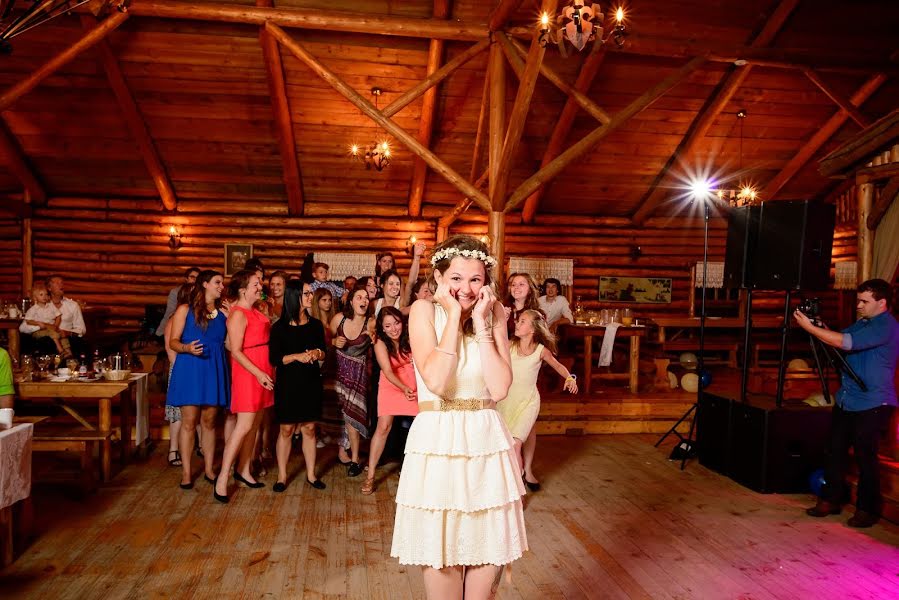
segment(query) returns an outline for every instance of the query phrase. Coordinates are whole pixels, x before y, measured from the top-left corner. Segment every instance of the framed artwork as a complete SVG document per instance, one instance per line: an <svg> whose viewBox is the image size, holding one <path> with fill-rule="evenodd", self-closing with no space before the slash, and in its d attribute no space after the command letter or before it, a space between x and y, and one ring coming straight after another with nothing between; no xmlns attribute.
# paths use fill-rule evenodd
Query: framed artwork
<svg viewBox="0 0 899 600"><path fill-rule="evenodd" d="M649 303L661 304L671 302L672 295L672 279L666 278L601 276L599 283L599 301L614 302Z"/></svg>
<svg viewBox="0 0 899 600"><path fill-rule="evenodd" d="M225 244L224 259L224 276L230 276L243 269L246 263L253 255L253 248L252 244L229 243L231 244Z"/></svg>

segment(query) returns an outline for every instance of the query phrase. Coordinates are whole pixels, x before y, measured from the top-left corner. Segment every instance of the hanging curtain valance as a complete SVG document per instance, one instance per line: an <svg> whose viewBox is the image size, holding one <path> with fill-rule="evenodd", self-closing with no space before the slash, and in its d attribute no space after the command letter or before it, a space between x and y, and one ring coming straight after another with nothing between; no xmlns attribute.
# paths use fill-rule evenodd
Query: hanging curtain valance
<svg viewBox="0 0 899 600"><path fill-rule="evenodd" d="M521 257L510 257L509 269L511 273L522 272L530 274L539 285L548 278L558 279L562 285L568 286L573 285L573 259L555 258Z"/></svg>
<svg viewBox="0 0 899 600"><path fill-rule="evenodd" d="M376 257L376 253L355 253L333 252L314 252L314 258L315 262L322 262L329 265L329 277L333 280L342 280L348 276L360 277L367 276L373 276L375 271Z"/></svg>
<svg viewBox="0 0 899 600"><path fill-rule="evenodd" d="M703 284L703 262L696 262L694 277L694 287L699 288L703 287L707 288L723 288L724 282L724 262L713 262L711 261L707 263L707 270L708 280L704 287Z"/></svg>
<svg viewBox="0 0 899 600"><path fill-rule="evenodd" d="M844 261L835 263L835 280L834 289L841 290L852 290L856 289L858 284L857 279L858 263L855 261Z"/></svg>

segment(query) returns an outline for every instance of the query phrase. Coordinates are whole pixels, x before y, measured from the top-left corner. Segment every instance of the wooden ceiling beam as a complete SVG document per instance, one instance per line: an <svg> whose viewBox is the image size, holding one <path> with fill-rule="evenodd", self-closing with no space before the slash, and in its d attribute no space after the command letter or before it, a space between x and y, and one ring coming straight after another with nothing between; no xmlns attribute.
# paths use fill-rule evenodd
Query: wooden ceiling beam
<svg viewBox="0 0 899 600"><path fill-rule="evenodd" d="M690 171L693 167L690 163L697 148L705 141L705 137L711 127L749 75L752 68L750 64L740 67L733 67L721 80L707 100L697 116L690 125L685 135L645 193L632 217L636 225L642 224L668 195L670 189L679 185L678 178L673 172L674 167L679 164L684 166L684 171ZM758 34L753 37L751 43L752 47L764 47L772 42L798 4L799 0L781 0Z"/></svg>
<svg viewBox="0 0 899 600"><path fill-rule="evenodd" d="M0 96L0 111L6 110L12 106L15 101L39 85L41 81L53 74L58 69L76 57L85 50L96 44L123 23L131 13L115 11L95 28L87 33L80 39L39 67L19 83L10 88Z"/></svg>
<svg viewBox="0 0 899 600"><path fill-rule="evenodd" d="M608 124L599 126L523 182L511 195L503 211L508 212L515 208L537 189L552 180L570 164L588 152L600 141L614 131L629 119L644 110L706 62L704 57L695 57L669 76L636 99L619 112L614 115Z"/></svg>
<svg viewBox="0 0 899 600"><path fill-rule="evenodd" d="M127 127L137 145L142 159L153 181L165 210L175 211L177 207L177 198L173 187L141 113L128 86L118 61L107 40L103 39L97 42L100 60ZM96 19L87 15L81 15L81 24L88 32L98 27Z"/></svg>
<svg viewBox="0 0 899 600"><path fill-rule="evenodd" d="M899 193L899 176L893 176L881 191L881 195L875 200L867 220L867 226L871 231L876 230L880 222Z"/></svg>
<svg viewBox="0 0 899 600"><path fill-rule="evenodd" d="M765 200L773 199L776 195L790 180L835 133L849 118L849 114L841 108L821 128L817 129L813 135L784 167L781 171L774 176L761 192L760 197ZM888 78L882 74L876 74L863 83L861 87L850 97L850 102L857 107L864 103Z"/></svg>
<svg viewBox="0 0 899 600"><path fill-rule="evenodd" d="M491 47L488 61L489 103L488 154L488 195L492 200L494 193L495 185L499 178L498 173L506 127L506 80L505 67L506 63L502 55L498 42L494 41ZM487 209L488 213L492 210L492 206Z"/></svg>
<svg viewBox="0 0 899 600"><path fill-rule="evenodd" d="M579 106L602 124L606 124L611 121L610 115L575 86L569 84L548 65L541 63L539 72ZM517 76L521 77L523 73L523 63L520 57L526 55L527 51L519 41L510 39L501 34L496 37L502 45L505 54ZM606 50L600 50L596 52L604 54Z"/></svg>
<svg viewBox="0 0 899 600"><path fill-rule="evenodd" d="M449 61L436 71L421 82L397 98L383 109L382 113L387 117L391 117L410 104L470 60L490 47L490 40L481 40L456 57Z"/></svg>
<svg viewBox="0 0 899 600"><path fill-rule="evenodd" d="M44 204L47 199L45 188L25 155L18 141L8 127L4 119L0 116L0 155L2 155L2 162L10 172L21 184L31 202L38 204ZM24 205L24 202L19 202Z"/></svg>
<svg viewBox="0 0 899 600"><path fill-rule="evenodd" d="M268 23L289 28L325 30L333 32L347 32L421 38L467 41L479 41L489 36L486 24L466 23L436 19L377 15L336 10L323 10L279 7L272 8L223 3L197 3L180 0L141 0L130 5L129 13L134 15L183 20L193 20L252 24L262 26Z"/></svg>
<svg viewBox="0 0 899 600"><path fill-rule="evenodd" d="M325 66L293 39L281 28L270 21L265 27L283 46L359 109L363 113L384 129L427 163L433 169L464 194L471 197L488 211L490 206L488 198L473 185L454 170L395 122L388 118L372 104Z"/></svg>
<svg viewBox="0 0 899 600"><path fill-rule="evenodd" d="M287 197L288 215L297 217L304 215L304 197L301 171L298 163L293 124L289 106L282 60L277 40L262 27L260 27L259 38L265 64L275 127L277 135L282 166L283 180ZM272 0L257 0L257 7L272 7Z"/></svg>
<svg viewBox="0 0 899 600"><path fill-rule="evenodd" d="M553 130L542 158L540 168L544 167L559 155L572 128L579 106L573 95L569 95ZM574 90L585 95L590 88L606 55L607 45L604 46L586 58L581 68L574 86ZM527 223L533 223L538 210L540 199L549 186L541 186L527 198L522 209L522 222Z"/></svg>
<svg viewBox="0 0 899 600"><path fill-rule="evenodd" d="M817 72L810 68L806 68L802 71L812 82L840 108L844 110L860 127L865 128L871 124L871 120L861 113L846 97L839 93L824 81Z"/></svg>
<svg viewBox="0 0 899 600"><path fill-rule="evenodd" d="M499 0L498 4L491 13L488 19L488 29L492 32L503 29L512 15L519 7L523 0Z"/></svg>
<svg viewBox="0 0 899 600"><path fill-rule="evenodd" d="M527 56L524 69L520 80L505 136L497 174L498 179L493 189L490 199L494 211L502 211L505 204L505 197L512 169L514 156L518 149L519 143L524 132L525 124L545 53L545 48L538 39L539 33L535 30ZM555 9L556 0L542 0L542 11ZM494 35L501 40L506 40L505 34L497 31Z"/></svg>
<svg viewBox="0 0 899 600"><path fill-rule="evenodd" d="M430 146L437 103L437 89L436 85L429 88L424 94L419 121L418 141L425 147ZM421 158L416 156L413 165L413 171L408 204L408 213L410 217L420 217L427 174L427 165ZM444 50L444 41L439 39L432 39L429 44L428 61L426 69L427 76L431 77L439 68L443 58ZM433 18L446 19L450 14L449 0L434 0Z"/></svg>

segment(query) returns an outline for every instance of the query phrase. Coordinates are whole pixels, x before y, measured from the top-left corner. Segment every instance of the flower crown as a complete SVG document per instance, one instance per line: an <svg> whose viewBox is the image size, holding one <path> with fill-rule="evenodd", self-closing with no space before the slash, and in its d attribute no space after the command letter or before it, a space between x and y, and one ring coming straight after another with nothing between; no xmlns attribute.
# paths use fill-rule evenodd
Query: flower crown
<svg viewBox="0 0 899 600"><path fill-rule="evenodd" d="M496 259L489 255L479 250L465 250L454 247L448 247L432 254L430 261L432 266L436 266L437 263L445 259L450 259L455 256L461 256L467 258L475 258L485 263L489 267L494 267L497 263Z"/></svg>

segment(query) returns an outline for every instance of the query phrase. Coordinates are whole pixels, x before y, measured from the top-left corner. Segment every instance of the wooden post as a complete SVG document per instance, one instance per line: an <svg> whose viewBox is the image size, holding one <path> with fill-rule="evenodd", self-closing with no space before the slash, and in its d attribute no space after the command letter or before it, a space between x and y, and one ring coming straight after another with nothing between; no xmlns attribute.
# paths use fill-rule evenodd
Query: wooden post
<svg viewBox="0 0 899 600"><path fill-rule="evenodd" d="M488 234L491 253L497 262L494 278L500 289L504 283L505 275L505 253L504 248L505 226L505 214L501 211L490 211L488 221Z"/></svg>
<svg viewBox="0 0 899 600"><path fill-rule="evenodd" d="M443 161L421 144L404 129L385 116L372 104L305 50L301 45L295 42L283 29L269 22L266 27L285 47L336 90L342 94L364 114L395 137L415 154L423 158L428 165L463 193L473 199L486 209L490 206L488 198Z"/></svg>
<svg viewBox="0 0 899 600"><path fill-rule="evenodd" d="M448 227L444 227L437 224L436 231L436 243L440 243L446 240L448 236Z"/></svg>
<svg viewBox="0 0 899 600"><path fill-rule="evenodd" d="M304 198L302 186L302 178L298 162L293 125L287 94L282 59L277 41L262 26L259 31L259 37L265 64L272 108L278 140L283 173L282 177L287 197L289 216L302 216L304 211ZM272 0L257 0L257 6L270 7Z"/></svg>
<svg viewBox="0 0 899 600"><path fill-rule="evenodd" d="M176 194L141 113L128 86L116 57L107 41L103 39L98 41L97 45L103 67L127 126L138 147L142 159L153 181L165 210L176 211L177 203ZM89 31L97 27L97 20L87 15L81 15L82 26Z"/></svg>
<svg viewBox="0 0 899 600"><path fill-rule="evenodd" d="M39 67L21 82L11 87L0 96L0 111L6 110L19 98L36 87L42 81L54 73L58 69L72 60L85 50L91 47L104 38L126 20L131 13L115 11L94 29L70 46Z"/></svg>
<svg viewBox="0 0 899 600"><path fill-rule="evenodd" d="M864 183L859 185L857 189L858 209L858 284L872 278L874 232L868 228L868 218L873 205L874 183Z"/></svg>
<svg viewBox="0 0 899 600"><path fill-rule="evenodd" d="M414 157L413 172L408 203L408 213L410 217L420 217L427 172L427 166L420 157ZM424 147L429 147L432 134L437 102L437 86L428 89L424 94L419 122L418 140ZM434 74L438 69L442 60L444 49L444 40L432 39L429 46L428 60L426 73L428 77ZM434 0L434 17L445 19L449 13L449 0Z"/></svg>
<svg viewBox="0 0 899 600"><path fill-rule="evenodd" d="M25 297L30 296L30 291L33 285L33 251L32 222L31 217L22 218L22 292Z"/></svg>
<svg viewBox="0 0 899 600"><path fill-rule="evenodd" d="M578 159L593 148L599 141L614 131L630 118L649 106L705 62L705 57L696 57L688 62L674 73L639 97L613 117L608 125L602 125L591 132L525 181L511 194L504 210L508 212L516 207L537 189L554 178L572 162Z"/></svg>
<svg viewBox="0 0 899 600"><path fill-rule="evenodd" d="M499 45L495 42L491 45L488 66L488 77L490 89L489 127L488 148L489 167L488 172L488 195L492 204L488 211L500 208L502 198L496 199L496 187L505 131L505 63Z"/></svg>

